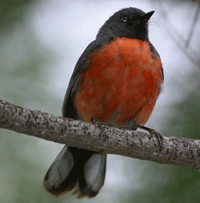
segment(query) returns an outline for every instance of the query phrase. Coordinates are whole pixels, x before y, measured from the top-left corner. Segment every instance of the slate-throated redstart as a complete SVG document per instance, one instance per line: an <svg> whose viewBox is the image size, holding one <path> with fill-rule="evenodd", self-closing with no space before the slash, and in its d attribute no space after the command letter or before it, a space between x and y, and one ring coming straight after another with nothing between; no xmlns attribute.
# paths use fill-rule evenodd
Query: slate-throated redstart
<svg viewBox="0 0 200 203"><path fill-rule="evenodd" d="M155 11L144 13L141 9L133 8L127 8L119 11L109 18L100 29L95 39L85 50L79 59L76 65L67 89L63 105L62 113L64 117L81 120L88 122L96 121L103 124L125 129L135 130L146 123L153 109L160 92L164 77L161 61L158 53L149 40L148 35L148 21ZM104 183L106 167L106 155L92 151L65 146L52 164L44 179L44 186L53 196L59 196L72 190L79 198L96 196Z"/></svg>

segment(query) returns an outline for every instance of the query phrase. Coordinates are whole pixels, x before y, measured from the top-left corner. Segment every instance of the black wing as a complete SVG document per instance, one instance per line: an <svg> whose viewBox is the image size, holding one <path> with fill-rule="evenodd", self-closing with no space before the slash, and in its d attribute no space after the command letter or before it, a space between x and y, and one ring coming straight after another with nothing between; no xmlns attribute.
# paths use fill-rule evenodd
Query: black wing
<svg viewBox="0 0 200 203"><path fill-rule="evenodd" d="M101 44L98 40L94 40L96 41L91 42L80 57L76 65L73 73L70 80L65 96L63 104L62 113L63 117L65 117L75 119L79 119L76 108L75 109L74 103L74 99L77 91L79 87L80 80L80 76L88 67L88 63L90 55L93 51L100 48L102 44L102 41Z"/></svg>
<svg viewBox="0 0 200 203"><path fill-rule="evenodd" d="M153 43L152 45L150 41L149 40L149 45L150 49L153 54L153 58L154 56L158 56L160 59L160 57L157 51L153 45ZM161 63L161 79L163 84L164 78L164 73L163 68Z"/></svg>

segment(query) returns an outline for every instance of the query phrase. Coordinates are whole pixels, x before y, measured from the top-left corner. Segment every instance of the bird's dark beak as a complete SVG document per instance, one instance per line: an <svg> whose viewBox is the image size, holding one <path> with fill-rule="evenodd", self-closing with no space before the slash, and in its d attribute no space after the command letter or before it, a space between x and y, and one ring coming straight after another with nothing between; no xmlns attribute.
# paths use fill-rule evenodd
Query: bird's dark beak
<svg viewBox="0 0 200 203"><path fill-rule="evenodd" d="M151 11L147 13L140 17L140 18L143 22L147 22L151 17L155 11Z"/></svg>

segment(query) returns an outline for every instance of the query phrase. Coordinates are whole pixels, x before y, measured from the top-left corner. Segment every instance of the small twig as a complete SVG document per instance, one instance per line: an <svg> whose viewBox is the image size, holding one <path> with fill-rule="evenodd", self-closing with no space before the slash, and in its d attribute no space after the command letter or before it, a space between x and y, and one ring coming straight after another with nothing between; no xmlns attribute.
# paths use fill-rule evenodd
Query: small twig
<svg viewBox="0 0 200 203"><path fill-rule="evenodd" d="M200 1L197 2L198 5L194 16L193 19L189 33L187 38L185 42L185 47L187 48L189 44L193 34L195 28L196 22L197 24L198 15L200 11Z"/></svg>
<svg viewBox="0 0 200 203"><path fill-rule="evenodd" d="M185 43L186 43L182 36L178 33L175 27L170 23L167 13L164 9L162 3L162 1L158 0L154 0L154 4L156 2L159 7L161 16L162 16L164 28L165 30L172 39L174 42L179 48L188 58L196 67L199 67L199 57L196 53L191 47L186 49L185 47Z"/></svg>

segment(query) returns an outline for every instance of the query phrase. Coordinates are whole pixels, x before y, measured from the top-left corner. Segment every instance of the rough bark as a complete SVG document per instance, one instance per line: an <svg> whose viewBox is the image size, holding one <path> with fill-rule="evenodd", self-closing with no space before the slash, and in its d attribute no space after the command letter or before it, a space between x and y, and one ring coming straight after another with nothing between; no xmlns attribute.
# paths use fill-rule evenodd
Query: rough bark
<svg viewBox="0 0 200 203"><path fill-rule="evenodd" d="M0 127L20 133L22 133L58 143L66 144L70 146L82 148L109 154L116 154L144 160L152 161L163 164L171 164L194 167L196 171L200 172L200 140L194 140L185 138L167 137L163 137L162 149L161 150L157 139L155 135L137 131L124 130L93 123L88 123L76 120L54 116L47 113L43 113L39 111L27 109L14 105L0 99Z"/></svg>

